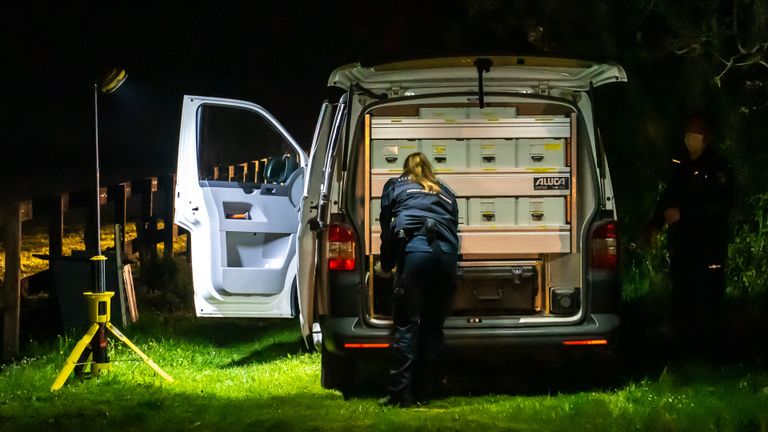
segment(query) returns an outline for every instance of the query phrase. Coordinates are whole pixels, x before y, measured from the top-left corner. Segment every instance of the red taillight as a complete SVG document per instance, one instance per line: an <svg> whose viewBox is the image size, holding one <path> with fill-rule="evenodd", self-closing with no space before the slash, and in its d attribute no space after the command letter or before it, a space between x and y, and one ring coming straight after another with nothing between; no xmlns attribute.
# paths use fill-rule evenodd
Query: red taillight
<svg viewBox="0 0 768 432"><path fill-rule="evenodd" d="M388 348L390 345L387 343L345 343L343 348Z"/></svg>
<svg viewBox="0 0 768 432"><path fill-rule="evenodd" d="M612 221L600 225L593 230L592 236L591 267L596 268L605 268L609 269L616 268L618 263L618 239L616 233L616 223Z"/></svg>
<svg viewBox="0 0 768 432"><path fill-rule="evenodd" d="M569 346L584 345L607 345L608 341L605 339L591 339L589 340L571 340L563 341L563 345Z"/></svg>
<svg viewBox="0 0 768 432"><path fill-rule="evenodd" d="M354 270L355 266L355 237L351 228L344 226L331 224L328 228L328 262L329 270L342 271Z"/></svg>

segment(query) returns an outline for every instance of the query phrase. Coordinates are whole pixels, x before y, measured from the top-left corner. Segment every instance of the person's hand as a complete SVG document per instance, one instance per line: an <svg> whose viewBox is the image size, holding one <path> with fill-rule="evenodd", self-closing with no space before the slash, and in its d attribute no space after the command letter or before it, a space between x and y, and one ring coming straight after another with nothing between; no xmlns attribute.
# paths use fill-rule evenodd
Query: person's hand
<svg viewBox="0 0 768 432"><path fill-rule="evenodd" d="M393 273L392 271L388 272L383 270L382 266L380 261L377 261L374 265L374 274L379 277L384 278L389 278L391 277Z"/></svg>
<svg viewBox="0 0 768 432"><path fill-rule="evenodd" d="M678 207L671 207L667 209L666 209L664 213L664 217L666 225L671 225L675 223L680 220L680 212Z"/></svg>

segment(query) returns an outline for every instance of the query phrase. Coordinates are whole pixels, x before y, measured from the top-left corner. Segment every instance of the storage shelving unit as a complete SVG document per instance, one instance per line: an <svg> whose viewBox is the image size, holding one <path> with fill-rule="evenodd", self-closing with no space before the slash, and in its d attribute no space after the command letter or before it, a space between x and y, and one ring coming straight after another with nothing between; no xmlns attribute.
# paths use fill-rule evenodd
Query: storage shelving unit
<svg viewBox="0 0 768 432"><path fill-rule="evenodd" d="M368 114L365 121L365 242L367 255L377 255L380 247L380 227L375 212L380 207L378 203L384 183L401 172L405 155L419 150L432 160L438 177L455 192L464 212L464 223L460 225L461 253L464 259L511 259L550 253L569 253L576 250L576 224L573 218L576 213L576 168L574 146L576 134L575 115L503 118L459 118L375 117Z"/></svg>

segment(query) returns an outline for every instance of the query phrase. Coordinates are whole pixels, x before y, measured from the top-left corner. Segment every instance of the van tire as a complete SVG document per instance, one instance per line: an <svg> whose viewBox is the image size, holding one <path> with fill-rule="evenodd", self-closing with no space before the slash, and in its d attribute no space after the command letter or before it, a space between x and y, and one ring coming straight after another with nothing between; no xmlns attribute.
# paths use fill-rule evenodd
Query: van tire
<svg viewBox="0 0 768 432"><path fill-rule="evenodd" d="M340 391L345 399L348 398L354 386L356 374L356 362L348 355L341 355L332 353L328 351L323 347L321 351L321 384L323 388L330 389L334 389Z"/></svg>

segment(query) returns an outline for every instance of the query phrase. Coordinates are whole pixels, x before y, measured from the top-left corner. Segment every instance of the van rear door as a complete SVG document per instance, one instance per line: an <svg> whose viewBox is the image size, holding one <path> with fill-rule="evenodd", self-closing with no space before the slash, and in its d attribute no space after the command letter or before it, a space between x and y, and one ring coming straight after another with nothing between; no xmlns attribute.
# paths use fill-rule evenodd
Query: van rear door
<svg viewBox="0 0 768 432"><path fill-rule="evenodd" d="M244 101L192 96L185 96L182 111L177 170L177 193L175 199L175 222L190 232L195 304L197 316L236 317L291 317L296 315L297 237L305 191L307 155L281 125L260 106Z"/></svg>

